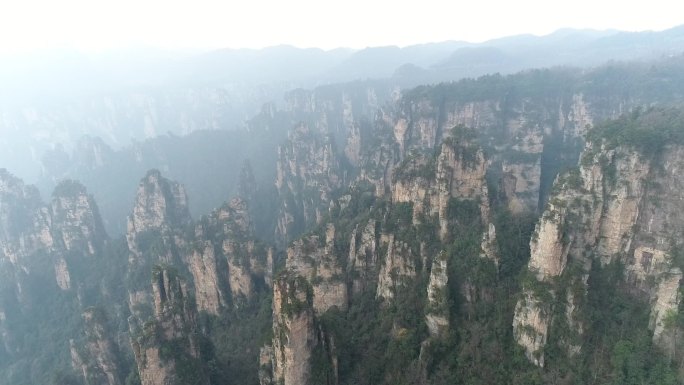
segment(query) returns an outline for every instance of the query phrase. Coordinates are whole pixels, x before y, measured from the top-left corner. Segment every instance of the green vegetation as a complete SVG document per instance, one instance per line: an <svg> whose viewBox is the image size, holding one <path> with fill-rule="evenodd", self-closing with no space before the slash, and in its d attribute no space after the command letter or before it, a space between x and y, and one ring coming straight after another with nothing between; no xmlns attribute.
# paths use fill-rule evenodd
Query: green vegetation
<svg viewBox="0 0 684 385"><path fill-rule="evenodd" d="M278 198L272 185L277 146L293 116L276 113L249 124L262 127L246 133L196 133L183 140L170 136L135 144L135 148L118 152L102 166L85 173L87 182L120 220L131 209L112 196L132 196L139 174L132 183L130 174L161 159L180 181L187 181L195 211L206 211L238 189L236 180L241 179L258 231L265 241L249 252L244 242L253 240L230 223L203 218L199 223L207 239L197 240L194 225L168 232L154 230L140 233L135 241L141 258L131 264L127 241L121 237L111 240L92 257L76 252L42 253L23 257L20 269L0 257L0 328L12 331L0 343L0 379L14 385L83 385L80 376L71 371L70 338L81 351L89 336L83 333L82 309L95 309L98 320L106 323L121 350L117 353L127 385L141 383L128 344L130 310L142 319L141 342L159 347L162 359L175 361L180 383L193 384L209 379L211 385L258 384L258 348L273 341L272 292L261 272L253 272L254 296L233 304L227 282L228 262L222 252L223 240L235 241L235 263L247 269L254 260L264 263L279 204L294 214L287 236L312 235L312 242L305 243L305 252L320 251L328 222L336 227L335 256L344 273L331 278L349 283L363 277L363 290L351 292L348 311L333 308L315 320L315 332L320 342L314 349L311 364L312 384L332 384L337 374L341 385L364 384L673 384L681 382L674 366L681 362L682 345L676 327L684 328L684 305L668 313L663 322L677 349L671 358L654 348L648 328L648 303L625 279L621 265L595 266L588 272L571 260L561 277L542 283L526 267L530 254L529 246L538 217L535 213L515 214L508 211L501 186L502 163L534 163L541 156L518 150L519 138L510 134L511 120L543 134L540 204L560 190L550 188L555 178L564 169L556 188L580 190L583 182L576 167L582 140L572 135L583 128L567 126L564 132L547 133L568 115L574 95L584 94L589 105L608 114L626 100L657 102L668 95L680 95L684 78L680 65L663 63L652 67L616 65L585 73L571 69L533 70L510 76L494 75L408 90L400 106L413 120L421 118L416 101L430 101L429 116L441 126L452 113L467 104L483 102L482 120L490 119L487 129L455 126L446 142L467 165L476 164L483 142L494 163L488 170L490 202L452 197L447 204L447 237L440 241L437 217L415 211L414 204L376 196L373 183L360 182L348 191L322 191L321 181L293 179L294 190ZM127 309L128 296L150 290L150 277L159 279L160 270L152 268L161 259L170 260L178 275L188 277L185 257L202 246L205 240L215 247L220 288L226 303L218 315L194 313L193 298L173 285L174 297L183 299L169 313L196 319L198 328L165 341L149 304ZM644 160L655 161L669 145L684 145L684 111L661 107L635 110L623 118L597 125L586 137L596 146L582 159L584 166L598 161L608 184L618 183L614 159L598 153L599 147L638 149ZM532 292L552 320L543 369L530 364L512 336L513 313L524 288ZM368 176L383 176L387 162L399 162L390 121L371 125L367 116L360 146L372 155L361 159ZM391 300L376 299L377 272L383 267L390 235L415 266L415 276L401 278ZM408 154L394 175L396 180L423 179L428 187L435 177L436 158L432 148L415 149L415 143L407 143ZM285 316L311 309L313 286L323 280L276 274L275 283L289 285L281 310ZM347 270L351 232L374 223L373 255L367 255L367 271ZM438 255L447 259L448 287L438 292L438 309L430 309L426 303L431 261ZM2 201L10 237L33 225L22 203ZM570 209L559 225L566 245L582 223L576 215L586 202L556 200L552 203ZM302 136L314 148L339 144L344 124L326 115L329 131L324 137ZM447 314L451 329L441 338L430 337L424 319L427 310ZM481 255L481 241L490 219L496 227L497 263ZM72 288L62 291L55 285L55 258L64 258L69 268ZM83 187L68 179L55 188L55 196L79 194ZM345 183L354 179L361 171L341 161L339 177ZM673 245L671 265L684 269L684 251ZM565 318L569 297L579 309L572 320ZM481 218L481 203L489 203L492 218ZM246 168L227 167L247 160L253 165L254 175ZM192 340L199 345L199 358L187 354ZM306 115L302 119L315 127L323 118ZM276 271L283 268L283 250L276 254ZM331 98L339 96L333 87L321 91ZM324 193L336 198L333 206L320 197ZM580 351L569 352L568 346L581 346ZM110 225L122 230L122 221ZM572 322L581 322L583 334ZM588 273L588 292L583 284Z"/></svg>
<svg viewBox="0 0 684 385"><path fill-rule="evenodd" d="M434 179L436 170L435 163L435 158L415 153L412 153L407 156L397 168L394 176L397 180L408 181L419 178L423 179L425 184L429 181Z"/></svg>
<svg viewBox="0 0 684 385"><path fill-rule="evenodd" d="M607 383L618 384L678 384L676 373L659 351L653 346L648 328L648 316L647 303L637 300L620 289L620 283L623 279L623 267L616 262L604 268L594 264L589 280L589 294L587 300L588 308L586 315L588 322L588 332L584 342L585 349L574 368L581 377L576 381L591 384L603 384Z"/></svg>
<svg viewBox="0 0 684 385"><path fill-rule="evenodd" d="M629 114L623 116L615 120L608 121L590 131L587 136L587 140L591 141L595 146L606 145L608 149L625 146L637 149L645 158L650 159L662 154L664 148L668 145L684 144L684 110L677 108L653 108L645 109L637 108Z"/></svg>

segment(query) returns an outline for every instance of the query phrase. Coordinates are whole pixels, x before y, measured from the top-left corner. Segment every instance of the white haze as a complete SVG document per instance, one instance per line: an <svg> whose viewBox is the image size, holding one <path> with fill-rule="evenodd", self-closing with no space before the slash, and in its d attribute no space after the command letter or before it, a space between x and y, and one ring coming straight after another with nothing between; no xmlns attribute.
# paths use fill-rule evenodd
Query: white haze
<svg viewBox="0 0 684 385"><path fill-rule="evenodd" d="M281 44L329 49L337 47L363 48L368 46L395 45L403 46L431 41L460 40L478 42L503 36L527 33L542 35L560 28L618 29L628 31L661 30L683 23L678 3L670 0L632 1L597 1L593 0L553 1L532 0L510 1L456 1L424 0L420 1L358 0L332 1L308 0L277 1L267 0L228 1L202 0L187 1L169 0L4 0L0 4L0 54L26 53L41 50L67 49L90 52L135 47L153 47L175 50L205 50L225 47L236 48L258 48Z"/></svg>

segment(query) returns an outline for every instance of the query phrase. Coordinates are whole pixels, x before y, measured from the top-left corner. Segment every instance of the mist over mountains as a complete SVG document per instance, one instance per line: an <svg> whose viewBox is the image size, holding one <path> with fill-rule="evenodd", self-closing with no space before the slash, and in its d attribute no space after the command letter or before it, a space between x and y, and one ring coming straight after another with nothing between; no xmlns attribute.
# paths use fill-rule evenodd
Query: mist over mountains
<svg viewBox="0 0 684 385"><path fill-rule="evenodd" d="M281 107L284 93L295 88L311 88L326 84L372 79L383 79L400 88L495 73L508 74L524 69L563 65L580 67L597 65L610 60L646 60L677 54L684 44L684 27L678 27L666 31L629 33L616 31L561 30L546 36L521 35L493 40L477 44L462 42L433 43L404 47L373 47L360 50L340 49L328 51L281 46L260 49L225 49L199 54L186 54L144 49L88 55L66 51L7 58L0 65L0 99L1 161L19 175L35 181L40 175L40 160L44 152L59 145L70 151L82 135L100 136L107 144L116 148L128 145L134 140L142 140L167 133L182 135L201 129L239 129L269 101Z"/></svg>
<svg viewBox="0 0 684 385"><path fill-rule="evenodd" d="M679 384L684 382L684 303L681 299L684 264L684 180L684 26L660 32L626 32L563 29L546 36L518 35L475 44L455 41L400 47L322 50L279 47L182 53L145 49L93 55L59 52L0 61L0 383L19 385L171 385L534 384Z"/></svg>

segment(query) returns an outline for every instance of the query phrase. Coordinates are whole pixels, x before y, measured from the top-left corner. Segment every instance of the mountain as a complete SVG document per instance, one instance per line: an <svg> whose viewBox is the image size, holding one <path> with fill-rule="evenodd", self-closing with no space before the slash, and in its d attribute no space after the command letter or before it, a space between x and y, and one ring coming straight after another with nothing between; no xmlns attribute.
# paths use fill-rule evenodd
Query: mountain
<svg viewBox="0 0 684 385"><path fill-rule="evenodd" d="M555 66L596 66L612 60L649 60L678 54L684 50L681 27L659 32L628 33L616 31L562 30L546 36L516 36L475 44L453 41L402 47L370 47L362 50L338 49L328 51L279 46L259 50L241 49L226 49L199 54L140 49L91 55L68 51L58 51L26 57L10 57L0 63L0 129L3 133L0 143L0 163L34 183L41 175L40 161L44 153L62 148L70 152L82 136L98 136L115 149L130 145L132 140L143 140L166 134L185 135L200 130L212 129L231 130L244 128L245 122L260 111L265 103L282 104L284 95L293 89L372 79L386 78L394 86L406 89L422 84L435 83L494 73L509 74L525 69ZM424 71L396 71L407 65L416 66Z"/></svg>
<svg viewBox="0 0 684 385"><path fill-rule="evenodd" d="M682 225L679 213L681 179L675 170L682 164L682 120L681 109L636 109L630 115L596 128L590 134L580 165L555 181L554 190L531 239L531 256L528 266L529 276L523 284L523 298L517 303L514 321L514 332L517 343L524 347L527 357L537 365L544 366L550 343L571 357L584 353L596 354L595 347L586 343L585 334L606 333L598 338L599 344L614 343L644 344L641 340L618 339L617 333L603 328L600 317L604 314L623 320L622 332L652 338L653 344L672 358L680 347L677 339L681 273L680 237ZM617 306L634 315L632 319L619 311ZM558 297L564 298L558 303L550 304ZM652 349L648 343L639 349Z"/></svg>
<svg viewBox="0 0 684 385"><path fill-rule="evenodd" d="M294 89L284 95L281 107L268 104L238 131L198 131L186 136L167 135L117 149L98 138L87 138L72 151L54 149L44 163L51 176L42 188L53 190L46 203L37 188L2 169L0 178L0 382L14 384L180 385L185 384L275 384L626 383L682 383L681 302L681 170L684 141L684 56L678 55L653 61L615 62L589 69L560 67L484 76L404 89L392 79L369 80ZM472 61L499 56L501 48L465 47ZM522 47L534 37L512 39ZM113 222L120 232L107 232Z"/></svg>

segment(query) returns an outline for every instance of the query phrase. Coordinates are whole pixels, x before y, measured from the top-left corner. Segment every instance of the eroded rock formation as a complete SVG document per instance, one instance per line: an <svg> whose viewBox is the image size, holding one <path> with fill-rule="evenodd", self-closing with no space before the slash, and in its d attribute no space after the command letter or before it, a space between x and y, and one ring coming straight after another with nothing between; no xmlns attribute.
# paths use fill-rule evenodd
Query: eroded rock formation
<svg viewBox="0 0 684 385"><path fill-rule="evenodd" d="M678 174L684 165L684 149L678 145L665 145L657 158L641 149L630 145L612 145L606 140L597 139L596 143L588 143L579 169L559 179L531 242L531 257L528 267L533 278L524 288L524 298L517 304L514 322L514 332L517 342L525 348L528 358L540 367L544 365L543 348L547 342L550 326L554 317L563 317L574 332L581 335L584 331L580 318L582 300L576 294L588 291L587 282L592 263L605 266L616 261L624 265L624 279L636 297L649 304L651 316L649 327L653 332L653 341L668 352L673 349L671 338L665 337L677 328L667 324L665 317L679 307L679 290L682 272L674 262L673 252L679 247L684 226L682 189L684 185ZM561 277L570 285L581 290L569 290L561 309L552 310L549 302L563 290L555 277ZM581 351L581 345L576 341L561 341L571 354ZM649 124L649 119L657 119L647 114L633 124Z"/></svg>
<svg viewBox="0 0 684 385"><path fill-rule="evenodd" d="M152 285L154 308L154 316L146 322L141 330L131 329L132 338L131 342L142 385L163 385L184 384L190 381L202 384L208 384L207 372L201 363L198 337L197 312L195 305L190 296L187 286L177 275L173 269L159 267L154 270Z"/></svg>

